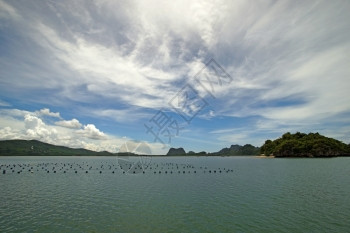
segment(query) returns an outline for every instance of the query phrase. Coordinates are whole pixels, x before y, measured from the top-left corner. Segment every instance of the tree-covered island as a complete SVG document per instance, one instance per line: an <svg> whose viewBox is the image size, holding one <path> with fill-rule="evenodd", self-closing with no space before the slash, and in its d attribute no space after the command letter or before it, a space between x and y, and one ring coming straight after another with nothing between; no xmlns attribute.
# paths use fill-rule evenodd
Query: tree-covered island
<svg viewBox="0 0 350 233"><path fill-rule="evenodd" d="M298 132L294 134L288 133L283 134L283 136L275 140L266 140L264 144L261 148L261 154L268 156L272 155L276 157L327 157L346 156L350 156L350 146L338 140L321 135L318 133L311 133L307 134Z"/></svg>

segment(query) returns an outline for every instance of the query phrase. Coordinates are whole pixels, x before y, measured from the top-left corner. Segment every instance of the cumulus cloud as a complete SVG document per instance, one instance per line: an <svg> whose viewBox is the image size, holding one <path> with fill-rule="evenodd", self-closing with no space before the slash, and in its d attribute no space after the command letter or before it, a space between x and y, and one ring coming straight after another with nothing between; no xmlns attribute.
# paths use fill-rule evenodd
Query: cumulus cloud
<svg viewBox="0 0 350 233"><path fill-rule="evenodd" d="M49 142L53 142L57 136L57 130L53 128L53 129L48 128L45 123L41 119L36 116L31 115L27 114L24 118L25 127L26 131L26 137L33 139L43 140Z"/></svg>
<svg viewBox="0 0 350 233"><path fill-rule="evenodd" d="M39 115L38 116L37 111L32 112L23 110L13 109L6 109L6 111L0 111L0 140L24 139L29 140L35 139L44 142L56 145L60 145L75 148L82 148L97 151L108 151L114 153L119 151L121 146L127 141L133 141L129 138L121 137L107 134L101 131L93 124L84 125L83 129L79 129L82 125L77 119L57 121L53 124L49 122L45 122L43 117ZM150 143L147 145L152 149L151 153L156 154L162 154L166 153L162 145L158 143Z"/></svg>
<svg viewBox="0 0 350 233"><path fill-rule="evenodd" d="M78 120L74 118L75 119L69 120L64 120L55 122L56 125L68 128L74 129L78 129L82 127L82 125Z"/></svg>
<svg viewBox="0 0 350 233"><path fill-rule="evenodd" d="M106 135L98 129L96 128L94 124L88 124L83 126L85 127L84 128L80 130L77 131L77 133L83 136L88 138L93 139L99 140L107 138L106 137Z"/></svg>
<svg viewBox="0 0 350 233"><path fill-rule="evenodd" d="M44 122L43 117L42 119L43 114L38 114L39 111L32 112L15 109L7 109L0 112L0 140L21 139L29 140L34 139L57 145L62 145L75 148L81 148L92 149L91 145L94 144L96 150L111 149L110 141L114 137L110 138L102 132L97 129L94 125L87 125L80 133L76 134L76 128L81 126L80 122L74 118L70 121L59 121L58 125L52 125L49 123ZM102 144L104 145L102 146L98 143L90 142L89 139L103 139L110 142ZM44 111L42 112L50 114L50 111ZM59 114L54 114L54 116L59 116ZM86 147L90 144L89 148Z"/></svg>
<svg viewBox="0 0 350 233"><path fill-rule="evenodd" d="M17 131L12 129L11 127L7 126L3 128L0 128L0 139L3 140L20 139L20 133Z"/></svg>

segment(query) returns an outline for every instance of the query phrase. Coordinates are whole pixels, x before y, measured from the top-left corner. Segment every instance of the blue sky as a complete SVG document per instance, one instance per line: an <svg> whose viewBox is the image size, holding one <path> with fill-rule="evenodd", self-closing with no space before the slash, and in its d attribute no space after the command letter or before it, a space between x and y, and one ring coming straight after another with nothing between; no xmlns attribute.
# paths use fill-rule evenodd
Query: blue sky
<svg viewBox="0 0 350 233"><path fill-rule="evenodd" d="M148 142L154 154L165 153L169 147L184 147L186 151L217 151L232 144L250 144L261 146L266 139L275 139L287 131L316 132L350 143L350 137L350 28L350 1L186 1L99 1L12 1L0 0L0 139L36 139L54 144L98 150L118 151L126 141L135 140ZM145 125L150 127L154 133L147 129Z"/></svg>

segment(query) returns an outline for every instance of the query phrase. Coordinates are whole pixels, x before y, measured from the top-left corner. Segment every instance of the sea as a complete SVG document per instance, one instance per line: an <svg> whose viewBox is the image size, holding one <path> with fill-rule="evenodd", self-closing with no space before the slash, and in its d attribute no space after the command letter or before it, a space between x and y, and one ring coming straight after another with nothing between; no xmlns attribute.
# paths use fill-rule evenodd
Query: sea
<svg viewBox="0 0 350 233"><path fill-rule="evenodd" d="M230 157L120 157L12 157L2 156L0 160L0 232L175 232L340 232L350 232L350 158L282 158L265 159L252 156Z"/></svg>

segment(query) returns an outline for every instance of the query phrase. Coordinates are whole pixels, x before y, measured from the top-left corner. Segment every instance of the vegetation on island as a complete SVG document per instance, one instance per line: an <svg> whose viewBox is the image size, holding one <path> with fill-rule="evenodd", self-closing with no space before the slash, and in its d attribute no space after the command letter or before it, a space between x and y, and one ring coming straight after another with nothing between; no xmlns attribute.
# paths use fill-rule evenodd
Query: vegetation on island
<svg viewBox="0 0 350 233"><path fill-rule="evenodd" d="M266 140L264 144L261 148L261 153L267 156L272 155L276 157L327 157L346 156L350 156L350 146L338 140L331 138L326 137L317 133L311 133L307 134L298 132L294 134L288 133L282 134L282 137L275 140Z"/></svg>

